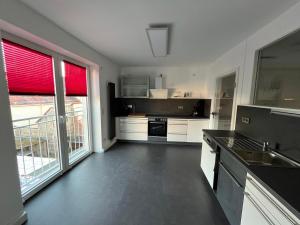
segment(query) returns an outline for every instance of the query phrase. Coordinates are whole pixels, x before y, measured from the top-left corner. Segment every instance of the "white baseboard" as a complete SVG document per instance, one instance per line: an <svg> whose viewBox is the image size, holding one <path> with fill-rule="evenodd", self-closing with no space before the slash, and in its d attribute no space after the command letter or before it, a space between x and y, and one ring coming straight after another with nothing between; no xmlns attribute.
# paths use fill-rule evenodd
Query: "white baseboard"
<svg viewBox="0 0 300 225"><path fill-rule="evenodd" d="M22 211L17 217L12 220L6 225L20 225L24 224L27 220L28 219L27 214L25 211Z"/></svg>

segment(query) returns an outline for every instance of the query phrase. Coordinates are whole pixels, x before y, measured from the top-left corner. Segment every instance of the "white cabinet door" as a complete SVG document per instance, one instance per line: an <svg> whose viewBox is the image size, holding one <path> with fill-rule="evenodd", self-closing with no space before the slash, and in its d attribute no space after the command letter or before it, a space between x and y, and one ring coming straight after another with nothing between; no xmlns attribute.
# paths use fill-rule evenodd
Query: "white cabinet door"
<svg viewBox="0 0 300 225"><path fill-rule="evenodd" d="M209 119L205 120L188 120L187 137L187 142L190 142L199 143L203 142L203 129L208 129L209 127Z"/></svg>
<svg viewBox="0 0 300 225"><path fill-rule="evenodd" d="M212 153L213 149L204 141L203 140L202 146L201 165L201 167L211 187L213 187L214 175L214 171L216 155L215 153Z"/></svg>
<svg viewBox="0 0 300 225"><path fill-rule="evenodd" d="M272 224L269 220L268 216L263 212L255 202L252 202L252 201L249 196L245 195L244 198L243 208L241 221L241 225L255 225L253 224L260 225L272 225Z"/></svg>

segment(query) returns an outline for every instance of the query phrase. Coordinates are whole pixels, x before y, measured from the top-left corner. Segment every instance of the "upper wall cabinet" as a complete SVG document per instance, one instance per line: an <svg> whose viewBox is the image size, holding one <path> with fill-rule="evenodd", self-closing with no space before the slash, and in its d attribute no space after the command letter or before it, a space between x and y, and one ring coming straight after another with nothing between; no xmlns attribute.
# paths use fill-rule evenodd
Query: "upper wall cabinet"
<svg viewBox="0 0 300 225"><path fill-rule="evenodd" d="M149 76L137 76L125 75L127 76L122 76L120 79L120 96L124 98L148 98L149 96L149 87L150 85Z"/></svg>

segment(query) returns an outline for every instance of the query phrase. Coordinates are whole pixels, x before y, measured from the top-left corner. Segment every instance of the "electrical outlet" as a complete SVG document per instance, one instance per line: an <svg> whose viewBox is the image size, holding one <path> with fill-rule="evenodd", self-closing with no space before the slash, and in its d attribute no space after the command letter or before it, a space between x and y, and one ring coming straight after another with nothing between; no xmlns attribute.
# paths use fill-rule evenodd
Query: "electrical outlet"
<svg viewBox="0 0 300 225"><path fill-rule="evenodd" d="M178 106L178 110L183 110L183 106Z"/></svg>
<svg viewBox="0 0 300 225"><path fill-rule="evenodd" d="M250 118L248 117L242 117L242 123L247 124L251 123L250 122Z"/></svg>

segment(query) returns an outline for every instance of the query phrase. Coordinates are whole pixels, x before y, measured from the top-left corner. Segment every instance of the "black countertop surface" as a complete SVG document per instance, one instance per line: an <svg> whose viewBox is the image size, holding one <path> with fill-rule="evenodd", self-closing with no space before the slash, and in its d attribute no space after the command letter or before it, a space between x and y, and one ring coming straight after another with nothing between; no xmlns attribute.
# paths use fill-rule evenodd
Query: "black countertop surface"
<svg viewBox="0 0 300 225"><path fill-rule="evenodd" d="M202 130L213 139L222 149L225 149L232 153L240 161L245 165L250 173L259 180L264 187L268 190L283 204L293 213L300 219L300 194L298 193L300 190L300 168L288 168L280 167L249 165L239 157L232 151L226 146L223 145L215 138L220 137L245 137L238 133L233 131L213 130Z"/></svg>

